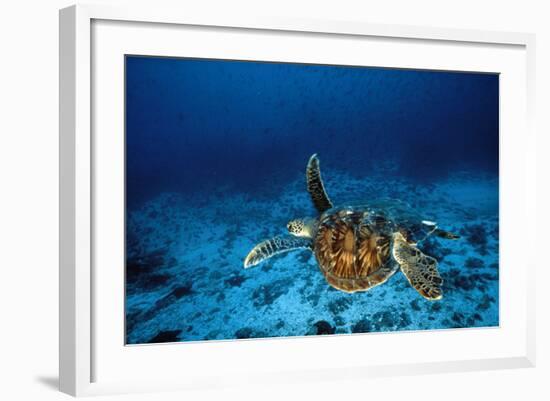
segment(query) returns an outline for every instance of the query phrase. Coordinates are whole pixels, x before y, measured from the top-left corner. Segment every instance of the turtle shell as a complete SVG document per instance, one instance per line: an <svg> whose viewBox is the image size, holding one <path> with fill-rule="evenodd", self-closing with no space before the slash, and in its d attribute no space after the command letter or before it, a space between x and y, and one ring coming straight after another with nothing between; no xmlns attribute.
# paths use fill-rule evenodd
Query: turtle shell
<svg viewBox="0 0 550 401"><path fill-rule="evenodd" d="M394 222L385 215L367 207L342 207L330 209L321 215L314 243L314 252L320 268L329 284L340 290L348 292L364 291L387 280L397 270L397 265L391 256L391 244L392 236L396 229Z"/></svg>

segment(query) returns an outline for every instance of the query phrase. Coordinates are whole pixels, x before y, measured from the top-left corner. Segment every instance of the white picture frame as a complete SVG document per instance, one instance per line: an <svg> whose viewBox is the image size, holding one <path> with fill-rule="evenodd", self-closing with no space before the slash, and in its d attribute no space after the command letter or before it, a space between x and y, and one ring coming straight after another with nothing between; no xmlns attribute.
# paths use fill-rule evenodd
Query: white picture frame
<svg viewBox="0 0 550 401"><path fill-rule="evenodd" d="M369 337L362 336L338 336L330 338L301 338L199 343L183 348L176 344L125 348L122 342L107 346L104 340L111 321L103 316L101 303L96 297L108 299L119 296L108 291L118 291L116 286L104 288L105 277L94 272L98 261L110 255L98 255L94 246L98 230L98 203L106 200L95 197L99 182L94 177L101 174L103 160L120 157L113 149L116 145L94 141L94 127L101 126L102 113L94 96L103 96L92 81L102 68L113 68L108 59L109 54L123 54L125 48L119 44L140 35L141 29L151 29L140 40L140 49L148 54L171 53L170 44L160 39L190 27L213 37L227 39L227 52L235 51L229 44L248 35L260 34L276 48L281 36L302 38L306 41L319 36L328 41L336 37L342 44L365 40L385 40L385 46L404 41L404 47L427 46L416 59L406 63L397 54L376 65L411 68L434 68L429 56L430 46L436 46L445 59L445 46L453 46L448 63L438 62L439 69L486 70L512 77L503 88L501 110L506 112L501 138L502 216L506 217L501 229L503 243L513 241L513 228L523 224L523 231L535 229L535 136L533 125L535 36L531 34L368 24L364 22L303 20L262 17L251 19L213 15L187 15L184 11L149 8L114 8L106 6L79 5L60 10L60 390L75 396L126 392L205 388L232 385L245 385L250 381L275 383L345 377L357 377L527 367L535 365L534 288L535 252L523 241L521 275L514 295L518 308L513 310L506 302L508 285L504 275L500 297L506 299L500 309L506 322L496 329L461 331L459 335L464 342L486 344L486 353L479 349L465 354L464 358L442 356L428 360L417 360L414 355L385 362L383 358L373 363L345 364L330 347L349 347ZM144 377L132 376L132 370L119 368L138 364L158 366L159 361L176 358L185 351L190 359L206 358L219 369L208 376L199 366L186 372L185 379L151 371ZM398 350L401 341L453 341L457 333L435 331L430 333L397 333L392 339ZM298 55L288 50L288 56L263 54L257 49L238 56L294 60ZM265 355L281 355L281 360L272 359L273 367L247 366ZM339 56L351 64L365 62L353 57L344 45ZM300 361L295 361L286 370L283 355L304 353ZM241 366L217 364L215 359L242 359ZM518 260L518 255L507 249L501 256L504 262ZM484 53L493 48L496 56L483 67ZM460 63L455 55L461 52L479 54L479 62L471 54ZM325 352L323 360L314 359L321 346ZM106 369L106 362L114 368L103 376L101 365ZM376 341L382 341L387 334L379 334ZM118 80L111 83L121 91ZM511 93L519 93L518 99L512 99ZM504 343L509 343L509 350L502 349ZM130 373L126 375L116 375L122 370ZM116 112L118 105L110 106Z"/></svg>

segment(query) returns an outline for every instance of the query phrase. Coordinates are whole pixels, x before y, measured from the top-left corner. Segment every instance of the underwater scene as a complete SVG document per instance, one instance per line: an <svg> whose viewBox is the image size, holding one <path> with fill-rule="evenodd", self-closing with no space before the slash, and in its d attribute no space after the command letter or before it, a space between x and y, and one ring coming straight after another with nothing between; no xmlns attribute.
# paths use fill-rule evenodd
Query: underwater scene
<svg viewBox="0 0 550 401"><path fill-rule="evenodd" d="M126 344L135 344L401 331L499 326L499 78L497 74L205 59L125 56L126 129L126 285L125 304Z"/></svg>

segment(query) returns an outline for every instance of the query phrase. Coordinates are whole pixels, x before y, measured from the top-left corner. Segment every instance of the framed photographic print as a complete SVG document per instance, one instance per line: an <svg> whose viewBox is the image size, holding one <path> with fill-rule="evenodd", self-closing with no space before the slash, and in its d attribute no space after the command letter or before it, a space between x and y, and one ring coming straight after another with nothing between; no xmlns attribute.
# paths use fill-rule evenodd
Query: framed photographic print
<svg viewBox="0 0 550 401"><path fill-rule="evenodd" d="M243 385L250 381L276 383L332 377L380 375L532 366L534 362L533 248L523 237L534 223L534 134L531 129L534 43L533 35L270 18L238 21L227 17L170 14L155 10L76 6L60 11L61 258L60 275L60 390L75 395Z"/></svg>

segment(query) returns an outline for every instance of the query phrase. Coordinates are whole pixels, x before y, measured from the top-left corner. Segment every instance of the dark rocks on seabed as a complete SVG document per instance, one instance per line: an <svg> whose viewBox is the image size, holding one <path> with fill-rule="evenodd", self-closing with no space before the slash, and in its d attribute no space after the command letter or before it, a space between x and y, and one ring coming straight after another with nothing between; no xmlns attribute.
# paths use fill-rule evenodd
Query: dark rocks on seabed
<svg viewBox="0 0 550 401"><path fill-rule="evenodd" d="M179 286L172 290L172 292L165 298L169 298L174 297L175 299L179 299L185 296L193 294L192 284L190 283L186 283L180 286Z"/></svg>
<svg viewBox="0 0 550 401"><path fill-rule="evenodd" d="M250 327L245 327L238 329L235 333L235 338L239 339L243 339L256 338L266 337L266 335L263 331L259 331L254 329Z"/></svg>
<svg viewBox="0 0 550 401"><path fill-rule="evenodd" d="M226 285L226 287L240 287L242 283L248 279L248 278L244 276L241 274L235 273L237 274L234 274L224 281Z"/></svg>
<svg viewBox="0 0 550 401"><path fill-rule="evenodd" d="M149 291L156 290L164 286L169 280L171 276L168 274L159 272L160 270L174 266L178 262L173 258L167 258L165 249L160 249L148 254L129 257L126 262L126 286L128 295L140 291Z"/></svg>
<svg viewBox="0 0 550 401"><path fill-rule="evenodd" d="M481 301L477 306L476 309L479 310L485 310L489 309L492 303L496 301L493 297L486 294L484 294Z"/></svg>
<svg viewBox="0 0 550 401"><path fill-rule="evenodd" d="M399 313L399 312L382 311L380 312L376 312L372 317L371 322L376 332L377 331L384 331L396 328L400 328L404 327L408 325L412 322L409 315L404 312Z"/></svg>
<svg viewBox="0 0 550 401"><path fill-rule="evenodd" d="M223 276L222 272L218 270L215 270L209 274L210 281L211 280L218 280L222 278Z"/></svg>
<svg viewBox="0 0 550 401"><path fill-rule="evenodd" d="M309 261L313 254L309 251L303 251L298 253L298 260L302 263L306 264Z"/></svg>
<svg viewBox="0 0 550 401"><path fill-rule="evenodd" d="M146 274L164 265L165 255L164 250L158 250L147 255L132 257L127 259L126 264L126 277L127 281L132 281L137 279L140 274Z"/></svg>
<svg viewBox="0 0 550 401"><path fill-rule="evenodd" d="M168 283L171 276L167 274L152 274L142 278L139 283L136 287L138 287L144 291L151 291L159 289L163 287Z"/></svg>
<svg viewBox="0 0 550 401"><path fill-rule="evenodd" d="M460 270L452 268L449 272L447 279L444 283L444 287L451 290L462 289L460 290L470 291L476 288L483 292L486 292L490 281L494 281L498 280L498 273L481 273L461 274Z"/></svg>
<svg viewBox="0 0 550 401"><path fill-rule="evenodd" d="M331 324L324 320L321 320L314 323L312 328L305 334L308 335L322 335L333 334L335 333L335 329Z"/></svg>
<svg viewBox="0 0 550 401"><path fill-rule="evenodd" d="M474 257L470 257L466 260L465 265L466 267L471 268L483 268L485 265L483 261L483 260Z"/></svg>
<svg viewBox="0 0 550 401"><path fill-rule="evenodd" d="M279 320L275 326L276 329L283 329L281 328L285 327L285 322L283 320Z"/></svg>
<svg viewBox="0 0 550 401"><path fill-rule="evenodd" d="M484 320L480 314L476 313L468 315L460 312L455 311L451 317L452 322L449 322L449 326L456 328L469 327L473 327L477 325L477 322L481 322Z"/></svg>
<svg viewBox="0 0 550 401"><path fill-rule="evenodd" d="M131 311L133 312L128 312L125 317L126 335L126 342L129 343L130 341L129 335L134 332L135 327L141 322L141 317L144 313L141 311Z"/></svg>
<svg viewBox="0 0 550 401"><path fill-rule="evenodd" d="M179 339L179 334L183 331L181 330L170 330L166 331L161 331L152 338L146 342L149 343L160 343L173 342L177 342L181 339Z"/></svg>
<svg viewBox="0 0 550 401"><path fill-rule="evenodd" d="M451 318L452 320L453 321L459 325L459 327L461 327L463 326L463 322L464 316L462 313L458 312L454 312Z"/></svg>
<svg viewBox="0 0 550 401"><path fill-rule="evenodd" d="M248 327L244 327L244 328L239 329L235 332L235 336L237 339L241 339L252 338L254 332L252 328Z"/></svg>
<svg viewBox="0 0 550 401"><path fill-rule="evenodd" d="M441 246L438 240L430 237L422 242L421 247L423 252L428 255L436 259L440 262L443 261L446 256L452 253L451 249Z"/></svg>
<svg viewBox="0 0 550 401"><path fill-rule="evenodd" d="M258 307L266 305L270 305L277 299L284 294L288 292L289 282L285 279L279 279L281 280L276 280L266 285L262 285L257 289L253 292L252 297L254 306Z"/></svg>
<svg viewBox="0 0 550 401"><path fill-rule="evenodd" d="M360 320L351 327L352 333L360 333L381 331L396 330L404 328L412 323L410 316L405 312L400 312L395 310L381 311L375 313L369 318L365 318Z"/></svg>
<svg viewBox="0 0 550 401"><path fill-rule="evenodd" d="M443 284L447 289L454 290L459 289L467 291L473 290L476 286L476 281L470 276L465 275L461 274L459 269L452 268L449 272L446 279Z"/></svg>
<svg viewBox="0 0 550 401"><path fill-rule="evenodd" d="M351 327L352 334L353 333L365 333L373 331L373 328L369 320L365 318L360 320Z"/></svg>
<svg viewBox="0 0 550 401"><path fill-rule="evenodd" d="M418 299L414 299L416 300L411 301L410 306L411 304L411 308L416 311L420 311L421 310Z"/></svg>
<svg viewBox="0 0 550 401"><path fill-rule="evenodd" d="M152 318L162 310L178 301L182 297L191 295L193 294L192 285L188 283L175 288L168 294L156 301L154 305L148 310L139 312L139 319L143 322L150 320Z"/></svg>
<svg viewBox="0 0 550 401"><path fill-rule="evenodd" d="M313 292L312 290L305 298L312 306L316 307L319 303L321 296L324 293L320 290L320 286L318 286L313 288Z"/></svg>
<svg viewBox="0 0 550 401"><path fill-rule="evenodd" d="M488 235L485 225L481 224L472 224L470 225L466 225L460 230L460 234L466 237L467 241L482 255L487 255Z"/></svg>
<svg viewBox="0 0 550 401"><path fill-rule="evenodd" d="M351 305L352 303L351 299L347 298L340 298L333 301L332 301L328 304L328 308L331 312L332 314L337 315L343 312L348 309Z"/></svg>
<svg viewBox="0 0 550 401"><path fill-rule="evenodd" d="M475 319L473 320L479 321L483 321L483 317L479 314L477 313L475 313L471 316Z"/></svg>

